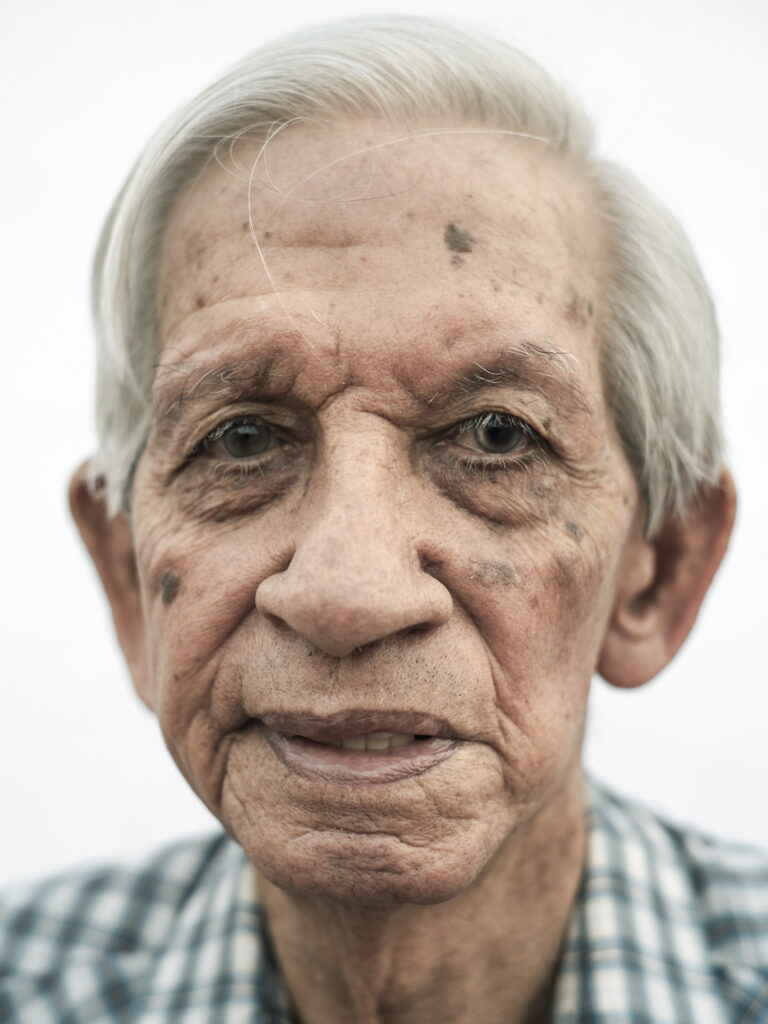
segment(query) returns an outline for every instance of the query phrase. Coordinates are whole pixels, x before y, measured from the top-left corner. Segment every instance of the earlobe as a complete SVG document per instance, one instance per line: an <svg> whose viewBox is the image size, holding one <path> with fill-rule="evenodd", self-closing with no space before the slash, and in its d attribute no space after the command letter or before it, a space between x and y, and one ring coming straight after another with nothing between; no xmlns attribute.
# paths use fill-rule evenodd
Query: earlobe
<svg viewBox="0 0 768 1024"><path fill-rule="evenodd" d="M735 517L736 499L734 484L729 472L724 468L718 485L697 497L682 518L670 517L651 541L639 537L629 545L618 575L616 597L596 670L611 684L622 687L638 686L652 679L672 660L691 630L705 595L725 553Z"/></svg>
<svg viewBox="0 0 768 1024"><path fill-rule="evenodd" d="M92 486L88 479L86 462L73 474L69 489L69 502L72 515L101 580L110 605L118 638L137 690L143 701L149 705L146 683L146 655L144 621L132 533L124 513L109 517L105 500Z"/></svg>

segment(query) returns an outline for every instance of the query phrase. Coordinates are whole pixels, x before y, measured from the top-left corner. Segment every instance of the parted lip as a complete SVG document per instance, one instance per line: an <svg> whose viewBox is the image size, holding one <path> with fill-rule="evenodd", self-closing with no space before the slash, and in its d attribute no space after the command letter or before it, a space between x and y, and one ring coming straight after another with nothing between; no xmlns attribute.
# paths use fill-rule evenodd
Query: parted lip
<svg viewBox="0 0 768 1024"><path fill-rule="evenodd" d="M285 736L298 736L320 742L324 742L362 736L376 732L386 732L453 739L459 738L446 721L436 716L422 712L400 711L383 712L379 710L351 709L322 716L305 713L289 713L269 711L258 714L259 720L268 728Z"/></svg>

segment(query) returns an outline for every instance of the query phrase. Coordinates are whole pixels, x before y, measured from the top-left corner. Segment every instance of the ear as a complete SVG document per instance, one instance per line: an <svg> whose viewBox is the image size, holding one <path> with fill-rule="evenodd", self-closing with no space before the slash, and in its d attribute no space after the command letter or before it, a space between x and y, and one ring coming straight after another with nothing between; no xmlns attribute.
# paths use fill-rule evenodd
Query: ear
<svg viewBox="0 0 768 1024"><path fill-rule="evenodd" d="M672 660L691 630L707 590L726 551L735 516L736 494L731 474L724 468L718 484L694 500L683 518L670 517L651 541L638 534L628 545L617 579L617 594L596 669L608 683L621 687L638 686L652 679Z"/></svg>
<svg viewBox="0 0 768 1024"><path fill-rule="evenodd" d="M121 512L114 516L109 517L105 498L94 489L88 478L88 463L84 463L75 472L70 483L69 496L70 509L81 536L96 568L110 604L118 639L139 696L149 706L146 640L143 614L132 533L125 515Z"/></svg>

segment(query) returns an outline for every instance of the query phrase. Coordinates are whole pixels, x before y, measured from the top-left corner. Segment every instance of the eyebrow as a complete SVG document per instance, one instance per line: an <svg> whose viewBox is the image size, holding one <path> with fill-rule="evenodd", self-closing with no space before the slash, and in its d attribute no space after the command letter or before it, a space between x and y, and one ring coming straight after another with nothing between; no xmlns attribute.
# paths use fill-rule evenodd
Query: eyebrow
<svg viewBox="0 0 768 1024"><path fill-rule="evenodd" d="M154 418L155 426L162 434L181 422L190 403L258 399L272 401L290 394L300 369L291 364L289 354L276 353L271 345L270 352L207 366L205 361L190 360L159 365L157 372ZM490 359L472 362L471 366L436 389L406 381L402 372L396 376L409 393L424 406L434 409L500 386L510 386L518 390L532 392L563 407L589 414L593 406L576 378L572 355L552 344L526 342L513 346L507 346Z"/></svg>
<svg viewBox="0 0 768 1024"><path fill-rule="evenodd" d="M585 413L591 413L592 403L576 378L572 355L552 344L538 344L527 342L506 349L491 360L476 361L470 371L461 375L436 392L427 400L429 404L464 397L471 397L490 388L498 386L511 386L518 390L530 391Z"/></svg>
<svg viewBox="0 0 768 1024"><path fill-rule="evenodd" d="M188 405L192 402L206 402L216 399L230 401L253 396L256 391L263 397L276 397L289 392L297 374L288 372L272 355L235 360L229 360L225 363L211 366L195 361L160 365L157 370L155 398L153 402L155 425L160 428L168 428L182 419Z"/></svg>

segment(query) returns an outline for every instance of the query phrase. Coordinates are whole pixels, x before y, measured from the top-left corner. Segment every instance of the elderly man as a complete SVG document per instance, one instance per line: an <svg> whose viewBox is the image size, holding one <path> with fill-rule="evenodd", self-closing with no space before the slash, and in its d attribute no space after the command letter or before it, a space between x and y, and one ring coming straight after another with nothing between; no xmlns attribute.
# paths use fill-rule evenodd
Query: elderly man
<svg viewBox="0 0 768 1024"><path fill-rule="evenodd" d="M157 715L176 764L228 834L166 850L141 867L62 878L5 899L0 1016L10 1021L413 1022L635 1022L708 1024L768 1020L768 862L677 829L585 782L580 757L590 679L595 671L617 686L638 686L659 673L683 643L726 547L736 506L731 478L721 464L717 403L717 338L710 300L693 256L677 224L628 174L593 157L586 119L539 67L508 47L422 22L376 19L315 30L254 54L187 106L148 145L111 212L96 261L95 304L100 344L100 452L73 479L72 511L101 576L137 692Z"/></svg>

